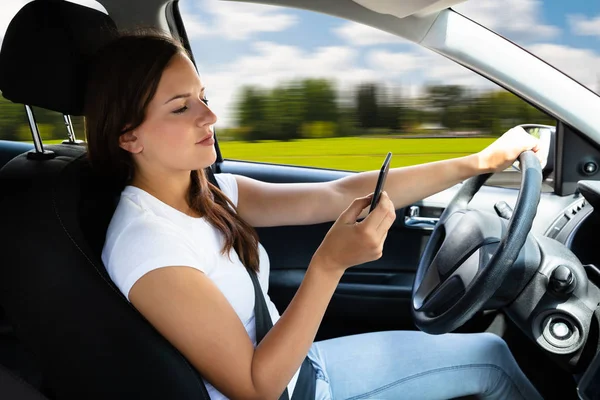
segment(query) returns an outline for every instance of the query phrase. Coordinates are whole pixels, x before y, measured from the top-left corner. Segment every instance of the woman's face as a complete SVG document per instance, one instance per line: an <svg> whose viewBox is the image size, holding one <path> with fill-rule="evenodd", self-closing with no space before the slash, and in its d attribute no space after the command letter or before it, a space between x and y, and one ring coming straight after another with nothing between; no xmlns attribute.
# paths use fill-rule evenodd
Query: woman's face
<svg viewBox="0 0 600 400"><path fill-rule="evenodd" d="M216 156L212 127L216 122L216 116L205 103L204 87L191 61L184 54L176 54L164 70L155 94L147 108L145 121L138 128L120 136L120 146L133 154L137 168L150 169L158 169L162 172L178 172L202 169L214 163Z"/></svg>

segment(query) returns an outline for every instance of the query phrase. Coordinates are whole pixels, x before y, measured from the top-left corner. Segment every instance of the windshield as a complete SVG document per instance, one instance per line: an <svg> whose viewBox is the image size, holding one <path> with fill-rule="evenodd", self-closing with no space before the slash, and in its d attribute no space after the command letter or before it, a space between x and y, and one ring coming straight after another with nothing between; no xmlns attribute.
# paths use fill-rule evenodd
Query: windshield
<svg viewBox="0 0 600 400"><path fill-rule="evenodd" d="M452 8L458 12L519 45L560 70L593 91L600 95L600 1L579 0L557 1L520 0L471 0Z"/></svg>

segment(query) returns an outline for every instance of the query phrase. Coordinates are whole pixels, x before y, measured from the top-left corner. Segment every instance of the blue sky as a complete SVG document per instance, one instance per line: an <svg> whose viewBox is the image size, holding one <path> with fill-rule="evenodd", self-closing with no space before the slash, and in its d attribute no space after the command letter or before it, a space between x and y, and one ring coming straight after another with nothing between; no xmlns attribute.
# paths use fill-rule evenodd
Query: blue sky
<svg viewBox="0 0 600 400"><path fill-rule="evenodd" d="M306 77L326 78L335 82L342 98L351 98L350 90L362 81L377 82L400 91L404 96L416 98L424 84L431 83L461 84L477 90L488 90L494 86L484 79L434 53L381 31L334 17L296 9L214 0L180 0L183 17L197 63L208 91L212 106L220 119L219 126L230 126L235 123L231 108L236 103L236 94L242 85L250 84L268 88L290 80ZM593 90L600 92L600 0L469 0L453 8L459 12L523 46ZM9 21L19 8L30 0L2 0L0 16L0 32L2 36ZM72 0L77 3L90 4L95 0Z"/></svg>
<svg viewBox="0 0 600 400"><path fill-rule="evenodd" d="M544 1L541 8L542 12L542 17L547 23L561 28L563 35L556 38L555 42L572 46L593 49L597 52L600 51L600 1L588 0L554 0L550 1ZM572 27L570 26L568 17L574 15L579 15L586 16L592 20L595 18L596 35L588 35L574 34Z"/></svg>
<svg viewBox="0 0 600 400"><path fill-rule="evenodd" d="M243 84L250 84L268 88L283 82L302 77L324 77L335 81L341 93L364 81L375 81L396 89L408 96L418 96L419 90L425 83L448 83L465 85L476 89L487 90L494 87L484 79L436 54L383 32L338 18L301 10L251 4L243 4L213 0L181 0L181 9L198 66L207 87L212 106L220 117L220 126L234 125L231 109L236 100L235 94ZM557 0L549 1L527 0L471 0L453 7L457 11L512 40L554 65L593 90L599 90L600 80L600 1L578 0Z"/></svg>
<svg viewBox="0 0 600 400"><path fill-rule="evenodd" d="M564 0L542 1L517 0L534 6L522 13L523 8L512 11L502 6L502 13L509 19L530 21L556 29L556 34L549 37L552 43L600 51L600 1L580 0ZM247 38L253 40L271 40L296 46L307 50L321 46L344 45L344 39L330 33L336 28L345 24L344 20L326 15L300 10L282 8L280 14L275 7L271 14L284 15L293 17L295 21L284 29L269 32L256 29ZM471 0L466 3L453 7L458 11L469 17L482 22L487 26L491 25L495 30L520 44L529 44L541 42L547 42L534 35L529 36L527 31L522 29L516 32L503 24L502 18L497 18L490 12L481 11L482 7L473 6L472 3L503 4L504 0ZM211 36L211 41L200 41L193 43L197 49L219 50L209 54L212 61L223 61L232 59L245 48L246 41L239 38L219 40ZM181 0L184 17L195 18L210 25L215 21L214 9L219 0ZM573 28L577 23L571 20L573 16L581 16L595 24L595 35L591 32L585 35ZM269 9L258 6L249 6L248 10ZM488 24L488 19L496 19L495 23ZM501 7L492 7L494 11ZM399 46L385 46L390 48Z"/></svg>

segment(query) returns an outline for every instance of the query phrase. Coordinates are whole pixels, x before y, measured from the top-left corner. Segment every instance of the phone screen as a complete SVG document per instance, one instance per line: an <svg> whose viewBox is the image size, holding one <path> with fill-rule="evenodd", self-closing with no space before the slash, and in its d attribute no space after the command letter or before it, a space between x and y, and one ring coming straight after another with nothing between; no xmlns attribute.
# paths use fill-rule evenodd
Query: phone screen
<svg viewBox="0 0 600 400"><path fill-rule="evenodd" d="M369 213L373 211L376 207L379 201L381 193L383 191L384 185L387 177L390 161L393 154L389 151L384 161L380 171L374 193L372 199L370 207Z"/></svg>

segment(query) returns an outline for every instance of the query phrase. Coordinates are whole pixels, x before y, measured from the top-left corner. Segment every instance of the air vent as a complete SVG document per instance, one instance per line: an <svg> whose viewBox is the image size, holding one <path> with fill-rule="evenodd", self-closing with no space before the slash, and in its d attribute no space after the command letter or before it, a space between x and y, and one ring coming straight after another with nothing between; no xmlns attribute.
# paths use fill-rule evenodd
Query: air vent
<svg viewBox="0 0 600 400"><path fill-rule="evenodd" d="M582 210L587 206L588 206L587 202L583 199L569 206L559 218L558 218L547 232L546 235L551 238L556 238L557 236L569 221L573 218Z"/></svg>

